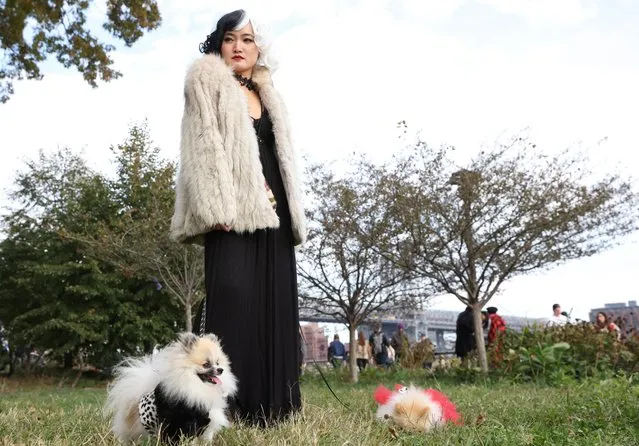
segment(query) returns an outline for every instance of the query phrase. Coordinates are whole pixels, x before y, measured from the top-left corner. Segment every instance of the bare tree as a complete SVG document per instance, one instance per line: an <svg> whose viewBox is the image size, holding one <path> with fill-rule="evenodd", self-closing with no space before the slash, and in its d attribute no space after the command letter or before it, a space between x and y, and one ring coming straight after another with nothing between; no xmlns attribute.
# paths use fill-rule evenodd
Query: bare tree
<svg viewBox="0 0 639 446"><path fill-rule="evenodd" d="M638 228L639 197L630 180L616 173L597 176L582 156L567 149L555 156L543 156L527 138L515 137L509 143L498 145L494 150L482 152L471 160L465 168L461 168L451 161L451 148L433 150L418 140L410 153L398 156L392 172L384 183L385 191L379 194L387 204L387 218L394 221L387 235L385 258L423 278L435 281L445 292L455 296L464 304L473 308L477 348L482 369L487 372L487 363L481 323L481 310L498 292L505 281L515 276L550 267L565 261L594 255L610 247Z"/></svg>
<svg viewBox="0 0 639 446"><path fill-rule="evenodd" d="M182 245L168 240L168 233L161 227L155 228L129 217L124 217L121 222L123 230L105 230L95 236L77 235L73 236L85 244L88 253L116 266L129 275L150 278L155 277L161 286L165 287L184 312L184 322L186 331L192 331L194 309L204 298L203 284L204 280L204 255L201 247L194 245Z"/></svg>
<svg viewBox="0 0 639 446"><path fill-rule="evenodd" d="M315 165L308 169L309 191L313 204L309 214L309 236L299 263L300 285L300 307L321 314L330 316L343 323L348 327L350 335L350 367L352 380L357 382L356 351L356 328L368 318L389 312L396 313L408 307L414 308L426 291L418 288L410 273L383 258L377 245L388 228L383 217L385 204L379 200L378 191L383 171L363 159L353 161L351 171L339 179L326 167Z"/></svg>

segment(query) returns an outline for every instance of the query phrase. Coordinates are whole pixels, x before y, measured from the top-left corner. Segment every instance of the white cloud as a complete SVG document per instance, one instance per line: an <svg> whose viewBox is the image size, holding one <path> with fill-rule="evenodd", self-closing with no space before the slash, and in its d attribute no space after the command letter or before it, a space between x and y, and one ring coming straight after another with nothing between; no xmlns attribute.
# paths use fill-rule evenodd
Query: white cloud
<svg viewBox="0 0 639 446"><path fill-rule="evenodd" d="M400 0L399 4L402 10L407 16L413 20L438 20L450 18L459 8L469 3L469 0L448 0L444 1L440 0Z"/></svg>
<svg viewBox="0 0 639 446"><path fill-rule="evenodd" d="M459 62L468 57L461 43L455 39L431 34L414 25L398 21L383 10L375 6L354 8L343 12L340 17L295 29L279 38L278 47L282 62L280 70L276 76L277 84L287 98L295 121L296 134L307 135L317 132L317 125L330 119L332 130L308 139L305 150L333 157L356 146L371 152L378 151L380 133L393 133L397 120L428 114L435 102L439 108L452 106L448 101L449 95L457 95L465 77Z"/></svg>
<svg viewBox="0 0 639 446"><path fill-rule="evenodd" d="M180 30L186 33L190 28L203 26L206 31L210 32L221 15L239 9L244 9L256 18L268 23L284 20L294 16L300 19L312 19L316 20L335 13L347 2L336 0L315 1L309 0L280 0L276 2L266 2L251 0L239 3L234 0L221 0L214 2L207 0L182 0L178 2L174 0L159 0L160 7L166 22Z"/></svg>
<svg viewBox="0 0 639 446"><path fill-rule="evenodd" d="M500 12L517 16L536 24L556 23L569 24L574 24L591 19L597 16L599 9L599 0L476 0L478 3L494 7Z"/></svg>
<svg viewBox="0 0 639 446"><path fill-rule="evenodd" d="M530 126L542 141L562 148L582 138L589 144L610 135L609 151L622 135L635 141L629 114L609 112L622 109L639 98L637 90L631 89L633 72L621 73L615 65L602 66L584 61L578 65L565 60L572 48L556 44L516 53L497 47L479 47L458 37L441 36L397 20L374 8L352 10L331 21L298 28L280 38L279 47L283 65L275 80L289 101L297 133L304 135L316 134L317 123L332 121L332 132L320 133L304 141L306 150L331 157L358 146L370 151L383 150L377 142L384 132L386 143L394 133L394 123L403 118L422 130L429 142L445 141L473 149L481 142L489 142L503 131L515 131ZM628 157L618 145L614 157ZM358 15L367 17L366 21L356 21ZM331 34L322 33L322 29L332 29Z"/></svg>

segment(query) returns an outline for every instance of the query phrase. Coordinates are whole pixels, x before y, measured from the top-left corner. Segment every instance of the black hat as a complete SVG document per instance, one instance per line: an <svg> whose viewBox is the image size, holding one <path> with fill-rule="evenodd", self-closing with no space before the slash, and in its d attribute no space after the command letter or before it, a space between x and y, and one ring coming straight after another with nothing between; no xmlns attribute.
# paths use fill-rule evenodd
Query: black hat
<svg viewBox="0 0 639 446"><path fill-rule="evenodd" d="M486 311L487 311L488 314L496 314L498 311L497 307L488 307Z"/></svg>

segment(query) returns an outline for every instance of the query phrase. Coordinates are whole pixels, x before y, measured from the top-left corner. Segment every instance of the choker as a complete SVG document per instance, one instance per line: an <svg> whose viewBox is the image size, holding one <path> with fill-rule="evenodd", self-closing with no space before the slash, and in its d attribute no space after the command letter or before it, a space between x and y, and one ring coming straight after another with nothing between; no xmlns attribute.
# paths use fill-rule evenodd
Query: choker
<svg viewBox="0 0 639 446"><path fill-rule="evenodd" d="M257 91L257 85L252 79L244 77L236 73L233 74L235 78L241 85L245 87L250 91Z"/></svg>

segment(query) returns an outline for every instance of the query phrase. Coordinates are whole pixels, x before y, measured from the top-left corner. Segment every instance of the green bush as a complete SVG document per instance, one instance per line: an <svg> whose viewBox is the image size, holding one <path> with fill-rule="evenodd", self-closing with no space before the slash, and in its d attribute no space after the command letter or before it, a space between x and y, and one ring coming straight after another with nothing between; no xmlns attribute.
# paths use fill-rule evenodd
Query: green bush
<svg viewBox="0 0 639 446"><path fill-rule="evenodd" d="M581 324L571 324L559 327L527 327L521 332L507 330L504 335L503 344L500 348L501 359L495 362L497 368L502 374L525 380L540 380L555 382L573 378L580 379L587 377L607 378L620 372L639 373L639 341L636 336L623 342L618 341L614 334L597 332L591 324L583 323ZM492 348L489 355L495 357L496 353Z"/></svg>
<svg viewBox="0 0 639 446"><path fill-rule="evenodd" d="M494 346L488 349L490 369L488 375L481 372L476 352L471 353L463 364L458 358L436 357L431 342L414 344L404 359L401 366L397 364L387 369L370 366L359 375L360 384L382 382L392 376L399 382L421 383L433 379L448 382L473 384L487 381L533 382L541 384L560 385L589 378L603 380L617 376L639 374L639 335L627 336L623 342L618 341L614 334L597 332L590 323L568 325L561 327L527 327L521 333L507 329L496 353ZM323 366L324 373L330 382L351 383L349 368L334 369L329 366ZM302 381L318 379L319 375L313 366L307 364ZM425 361L430 367L424 367Z"/></svg>

